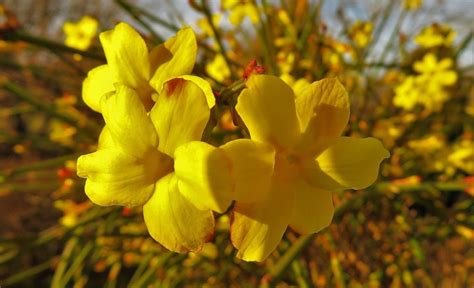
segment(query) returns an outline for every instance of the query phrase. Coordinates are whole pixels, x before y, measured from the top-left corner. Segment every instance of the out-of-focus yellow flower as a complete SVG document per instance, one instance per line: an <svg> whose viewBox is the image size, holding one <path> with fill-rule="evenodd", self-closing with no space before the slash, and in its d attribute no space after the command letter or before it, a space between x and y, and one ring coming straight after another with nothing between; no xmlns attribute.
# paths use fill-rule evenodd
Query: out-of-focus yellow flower
<svg viewBox="0 0 474 288"><path fill-rule="evenodd" d="M338 72L342 71L344 62L343 56L347 53L355 53L351 49L350 45L338 41L330 37L325 37L325 46L321 48L322 60L326 67L328 67L330 71L334 72Z"/></svg>
<svg viewBox="0 0 474 288"><path fill-rule="evenodd" d="M453 42L456 36L456 32L449 26L445 24L439 24L435 23L430 26L425 28L415 37L414 41L419 45L425 48L430 48L438 46L450 46Z"/></svg>
<svg viewBox="0 0 474 288"><path fill-rule="evenodd" d="M51 141L55 142L60 143L66 146L72 146L76 143L75 142L72 137L77 133L77 129L61 121L57 120L53 120L50 122L49 129L49 137Z"/></svg>
<svg viewBox="0 0 474 288"><path fill-rule="evenodd" d="M290 52L280 51L277 55L277 64L279 68L280 73L283 74L290 74L293 69L295 58L295 54Z"/></svg>
<svg viewBox="0 0 474 288"><path fill-rule="evenodd" d="M429 110L437 111L441 108L443 103L449 98L449 94L444 89L456 83L457 79L457 73L452 69L453 63L452 59L446 58L439 61L433 53L427 53L421 61L415 61L413 69L420 74L413 76L408 76L395 90L394 104L399 107L402 107L406 110L412 110L416 104L420 104Z"/></svg>
<svg viewBox="0 0 474 288"><path fill-rule="evenodd" d="M107 64L99 66L91 70L83 83L82 97L85 103L95 111L101 112L101 100L104 96L114 92L116 83L126 85L136 91L148 111L154 104L152 97L156 97L161 92L164 82L174 77L191 73L196 59L197 47L195 35L191 28L183 28L173 37L169 39L164 43L156 47L149 52L144 40L132 27L125 23L120 23L112 30L101 33L100 38L107 60Z"/></svg>
<svg viewBox="0 0 474 288"><path fill-rule="evenodd" d="M91 44L94 37L96 36L98 27L98 22L95 18L88 16L83 16L80 21L75 23L71 22L65 22L63 26L63 30L66 36L65 45L76 49L85 51L89 48Z"/></svg>
<svg viewBox="0 0 474 288"><path fill-rule="evenodd" d="M331 192L348 188L365 188L376 180L380 162L389 155L380 142L373 138L357 139L340 136L349 120L349 98L343 86L335 79L326 79L315 82L305 89L296 98L292 89L277 77L265 75L252 75L247 82L247 89L243 90L239 97L236 109L248 128L251 136L251 140L244 139L233 141L234 149L227 152L230 157L238 159L245 146L252 144L264 164L270 165L270 169L251 168L259 180L265 179L264 186L255 187L251 186L235 196L234 218L231 227L231 239L234 246L239 250L237 256L247 261L262 261L275 249L288 226L301 233L307 234L317 232L329 225L334 211Z"/></svg>
<svg viewBox="0 0 474 288"><path fill-rule="evenodd" d="M210 37L214 37L214 32L207 18L201 18L196 23L205 36ZM222 15L220 14L213 14L212 17L213 26L218 27L221 25L219 25L222 18Z"/></svg>
<svg viewBox="0 0 474 288"><path fill-rule="evenodd" d="M58 200L54 202L54 207L62 211L64 215L59 221L63 226L67 227L71 227L77 224L80 214L87 210L91 207L91 203L87 202L77 203L70 200Z"/></svg>
<svg viewBox="0 0 474 288"><path fill-rule="evenodd" d="M306 88L312 84L306 79L305 78L301 78L295 81L295 79L289 74L282 74L280 77L285 83L293 89L295 96L295 97L301 94L302 91Z"/></svg>
<svg viewBox="0 0 474 288"><path fill-rule="evenodd" d="M416 84L416 78L413 76L408 76L400 85L395 88L395 96L393 100L395 106L404 108L406 110L412 110L418 102L419 94L419 90Z"/></svg>
<svg viewBox="0 0 474 288"><path fill-rule="evenodd" d="M449 58L445 58L440 61L438 61L437 57L432 53L427 53L421 61L415 62L413 67L415 71L419 73L421 77L424 77L430 80L431 85L450 86L456 83L457 79L457 74L454 70L450 70L453 68L453 61Z"/></svg>
<svg viewBox="0 0 474 288"><path fill-rule="evenodd" d="M281 9L277 12L278 21L279 20L284 28L285 34L281 37L279 37L274 40L275 46L280 47L292 47L296 44L297 38L297 31L288 14L285 10Z"/></svg>
<svg viewBox="0 0 474 288"><path fill-rule="evenodd" d="M448 158L448 162L455 167L462 170L471 175L474 175L474 141L465 139L460 142L459 144L454 146L453 152L449 154Z"/></svg>
<svg viewBox="0 0 474 288"><path fill-rule="evenodd" d="M349 36L352 40L358 47L363 48L367 46L370 42L372 39L373 24L371 22L358 20L350 27L349 32Z"/></svg>
<svg viewBox="0 0 474 288"><path fill-rule="evenodd" d="M382 140L382 141L386 147L390 148L394 145L396 140L402 135L403 130L395 123L390 119L385 119L377 122L375 125L373 133L374 137L376 137Z"/></svg>
<svg viewBox="0 0 474 288"><path fill-rule="evenodd" d="M220 82L224 82L226 80L231 76L231 72L227 64L223 55L221 54L217 54L212 61L206 64L206 71L210 77Z"/></svg>
<svg viewBox="0 0 474 288"><path fill-rule="evenodd" d="M423 0L404 0L403 5L404 9L409 10L415 10L419 9L422 5L423 4Z"/></svg>
<svg viewBox="0 0 474 288"><path fill-rule="evenodd" d="M445 147L445 142L443 138L438 135L431 135L422 139L412 140L407 143L408 147L420 154L429 153L439 150Z"/></svg>
<svg viewBox="0 0 474 288"><path fill-rule="evenodd" d="M221 5L223 9L229 11L229 21L235 26L239 26L244 21L247 16L253 24L257 24L260 20L259 16L259 12L257 8L254 4L249 1L233 0L222 0Z"/></svg>
<svg viewBox="0 0 474 288"><path fill-rule="evenodd" d="M106 124L99 138L98 151L78 158L77 172L80 177L86 178L85 191L88 197L95 203L102 206L119 205L130 207L143 206L144 219L151 236L169 250L180 252L199 250L214 231L214 219L212 211L225 212L231 201L229 187L230 180L216 175L219 171L228 170L228 161L223 150L199 141L210 116L210 108L214 106L215 102L211 87L206 81L198 77L188 75L166 81L162 92L148 114L138 94L128 86L116 84L116 93L102 98L102 114Z"/></svg>

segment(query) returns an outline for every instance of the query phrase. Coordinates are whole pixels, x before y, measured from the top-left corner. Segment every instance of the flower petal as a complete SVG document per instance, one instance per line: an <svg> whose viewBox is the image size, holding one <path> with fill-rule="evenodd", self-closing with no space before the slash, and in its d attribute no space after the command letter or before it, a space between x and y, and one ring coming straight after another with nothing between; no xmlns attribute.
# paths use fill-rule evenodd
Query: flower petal
<svg viewBox="0 0 474 288"><path fill-rule="evenodd" d="M212 90L212 88L209 82L204 79L197 76L191 75L183 75L175 77L175 79L182 79L193 82L195 84L202 90L206 98L209 108L210 108L214 107L215 103L215 99L214 94Z"/></svg>
<svg viewBox="0 0 474 288"><path fill-rule="evenodd" d="M152 196L143 208L145 222L151 236L157 241L169 250L177 252L197 251L212 236L214 229L214 219L211 210L199 210L185 197L180 192L178 186L178 179L173 172L158 181L154 192Z"/></svg>
<svg viewBox="0 0 474 288"><path fill-rule="evenodd" d="M283 182L278 181L278 178L274 177L271 189L270 190L263 201L246 204L237 202L234 209L233 220L231 226L231 240L233 244L238 250L237 257L247 261L264 261L272 251L276 248L288 226L291 217L293 205L292 193L289 193L289 187Z"/></svg>
<svg viewBox="0 0 474 288"><path fill-rule="evenodd" d="M96 152L79 157L77 164L77 172L80 177L87 178L85 187L85 191L90 200L96 204L103 206L120 205L133 207L134 206L143 205L149 198L153 192L155 181L154 177L143 163L135 158L124 153L119 149L103 149Z"/></svg>
<svg viewBox="0 0 474 288"><path fill-rule="evenodd" d="M151 53L152 66L156 67L156 70L152 76L150 83L155 90L161 93L164 83L168 80L182 75L189 74L192 72L196 60L197 48L197 44L195 35L192 29L187 27L178 31L176 35L168 40Z"/></svg>
<svg viewBox="0 0 474 288"><path fill-rule="evenodd" d="M103 32L100 35L100 40L104 50L108 65L116 74L117 79L122 83L136 89L148 83L150 76L150 62L148 53L148 49L144 40L130 25L122 22L118 24L115 28L109 31Z"/></svg>
<svg viewBox="0 0 474 288"><path fill-rule="evenodd" d="M230 163L223 150L215 147L203 142L194 141L185 144L178 147L175 152L175 162L174 166L179 189L183 195L200 209L204 210L209 209L222 213L226 211L232 200L231 196L232 184L230 170Z"/></svg>
<svg viewBox="0 0 474 288"><path fill-rule="evenodd" d="M300 145L300 149L305 149L311 156L315 156L319 152L327 146L330 141L341 135L348 121L350 112L350 105L349 98L345 89L341 83L335 78L329 78L312 83L310 86L303 90L296 100L296 109L301 130L303 133Z"/></svg>
<svg viewBox="0 0 474 288"><path fill-rule="evenodd" d="M116 147L116 145L108 129L107 125L105 125L102 130L99 136L98 142L98 146L97 150L107 149L108 148L112 148Z"/></svg>
<svg viewBox="0 0 474 288"><path fill-rule="evenodd" d="M227 143L220 147L225 151L228 158L230 159L232 175L234 183L233 199L242 203L248 203L262 201L270 188L275 159L275 150L269 145L257 142L247 139L239 139Z"/></svg>
<svg viewBox="0 0 474 288"><path fill-rule="evenodd" d="M195 141L200 140L210 115L210 110L208 106L205 94L201 88L193 82L181 79L172 79L166 83L163 91L158 98L150 113L150 115L160 139L159 150L173 157L175 149L181 145L191 141Z"/></svg>
<svg viewBox="0 0 474 288"><path fill-rule="evenodd" d="M310 185L299 176L296 182L295 196L293 212L290 223L290 227L301 234L309 234L318 232L329 225L332 220L334 212L334 208L332 200L332 193L329 191L316 188Z"/></svg>
<svg viewBox="0 0 474 288"><path fill-rule="evenodd" d="M87 78L83 81L82 97L84 102L92 109L97 112L101 112L100 101L101 103L102 96L115 90L114 85L114 75L110 69L109 65L101 65L89 71Z"/></svg>
<svg viewBox="0 0 474 288"><path fill-rule="evenodd" d="M144 154L151 149L155 149L158 145L158 137L153 124L147 114L144 107L137 94L134 90L124 85L117 85L115 94L103 97L102 105L102 113L108 129L114 142L126 152L137 157L143 157Z"/></svg>
<svg viewBox="0 0 474 288"><path fill-rule="evenodd" d="M252 140L268 143L280 147L292 147L297 141L299 134L299 129L296 116L295 107L295 100L293 90L278 77L267 75L252 75L247 82L247 89L243 90L238 99L238 103L236 109L242 119L250 132Z"/></svg>
<svg viewBox="0 0 474 288"><path fill-rule="evenodd" d="M389 152L385 149L380 141L374 138L365 138L361 139L346 137L340 137L318 156L313 166L306 167L306 173L310 174L309 180L313 185L322 189L332 191L346 189L362 189L368 187L377 179L380 162L389 157Z"/></svg>

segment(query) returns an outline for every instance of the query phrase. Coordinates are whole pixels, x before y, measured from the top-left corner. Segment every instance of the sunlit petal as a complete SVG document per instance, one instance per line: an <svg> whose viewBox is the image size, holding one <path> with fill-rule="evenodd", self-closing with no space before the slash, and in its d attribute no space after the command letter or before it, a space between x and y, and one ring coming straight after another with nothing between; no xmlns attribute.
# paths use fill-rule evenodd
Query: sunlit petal
<svg viewBox="0 0 474 288"><path fill-rule="evenodd" d="M312 83L310 86L303 90L296 100L296 109L301 130L303 133L300 149L307 150L310 155L314 156L328 145L329 142L341 135L348 122L350 111L350 105L349 98L345 89L339 81L335 78L328 78Z"/></svg>
<svg viewBox="0 0 474 288"><path fill-rule="evenodd" d="M249 130L252 139L258 141L272 144L278 147L292 147L296 142L299 135L299 129L296 116L295 107L295 100L293 90L278 77L267 75L252 75L247 82L247 89L243 90L238 99L238 103L236 109Z"/></svg>
<svg viewBox="0 0 474 288"><path fill-rule="evenodd" d="M150 54L151 56L152 66L156 67L156 70L152 76L150 83L156 91L161 92L164 83L168 80L177 76L189 74L191 73L196 59L197 49L197 44L195 34L191 28L187 27L180 30L175 36L171 38Z"/></svg>
<svg viewBox="0 0 474 288"><path fill-rule="evenodd" d="M124 85L117 85L115 94L109 95L103 98L102 105L102 113L108 129L114 142L130 155L140 157L151 149L155 149L158 145L158 137L152 122L148 116L142 103L134 90Z"/></svg>
<svg viewBox="0 0 474 288"><path fill-rule="evenodd" d="M117 79L122 83L137 89L147 83L150 76L150 62L148 53L148 49L144 40L132 27L127 24L122 22L117 25L114 29L104 32L100 34L100 40L104 50L108 65L116 74Z"/></svg>
<svg viewBox="0 0 474 288"><path fill-rule="evenodd" d="M84 102L92 109L97 112L101 112L101 108L100 105L103 95L110 93L115 90L114 85L115 80L113 72L108 65L101 65L89 71L87 78L84 80L82 90L82 97Z"/></svg>
<svg viewBox="0 0 474 288"><path fill-rule="evenodd" d="M152 196L143 208L145 222L149 232L153 238L169 250L177 252L197 251L212 235L214 231L214 218L211 210L200 210L191 202L179 192L177 177L172 173L159 180Z"/></svg>
<svg viewBox="0 0 474 288"><path fill-rule="evenodd" d="M307 179L312 185L325 190L333 191L350 188L353 189L362 189L372 184L376 179L378 175L379 166L383 159L388 158L390 154L383 146L381 142L374 138L365 138L361 139L345 137L341 137L336 140L325 150L319 155L313 165L308 165L305 170L306 176L310 175Z"/></svg>
<svg viewBox="0 0 474 288"><path fill-rule="evenodd" d="M162 93L160 95L150 113L150 115L160 139L159 150L173 157L175 149L181 145L191 141L201 140L202 134L209 118L210 112L204 91L197 85L191 81L180 79L174 79L167 82Z"/></svg>
<svg viewBox="0 0 474 288"><path fill-rule="evenodd" d="M124 153L119 149L103 149L94 153L81 156L77 162L77 167L78 175L87 179L85 187L85 192L92 202L102 206L119 205L132 207L133 206L143 205L149 198L153 192L155 181L154 176L143 161L137 159Z"/></svg>

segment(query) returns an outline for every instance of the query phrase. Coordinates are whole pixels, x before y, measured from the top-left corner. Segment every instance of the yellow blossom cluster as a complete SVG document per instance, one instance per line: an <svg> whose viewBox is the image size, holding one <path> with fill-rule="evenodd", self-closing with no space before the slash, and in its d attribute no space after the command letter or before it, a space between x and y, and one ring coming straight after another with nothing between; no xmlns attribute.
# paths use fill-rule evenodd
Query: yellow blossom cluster
<svg viewBox="0 0 474 288"><path fill-rule="evenodd" d="M430 26L426 27L415 37L414 41L422 47L427 48L431 48L439 46L444 46L448 47L451 46L456 36L456 32L449 25L435 23Z"/></svg>
<svg viewBox="0 0 474 288"><path fill-rule="evenodd" d="M83 84L83 98L86 104L103 116L105 125L99 138L97 151L80 157L77 164L78 175L87 179L84 191L94 203L104 206L119 205L130 207L142 207L146 225L151 236L169 250L179 252L198 251L210 240L215 228L214 212L225 213L234 200L233 219L230 229L232 243L238 250L237 256L247 261L263 261L276 247L288 227L302 234L316 233L330 224L333 214L332 192L347 189L362 189L375 181L381 161L389 155L380 142L373 138L358 139L341 136L349 118L349 97L341 83L335 78L319 80L300 89L293 89L278 77L267 75L252 75L247 79L246 87L239 95L235 109L250 133L250 139L237 139L216 147L202 141L203 133L210 117L210 110L216 103L210 84L204 79L191 75L198 50L195 35L191 28L183 28L173 37L150 50L139 34L127 24L121 22L112 30L101 33L100 38L108 63L90 71Z"/></svg>
<svg viewBox="0 0 474 288"><path fill-rule="evenodd" d="M372 39L373 24L371 22L358 20L349 28L348 34L351 39L355 44L356 46L360 48L364 48L369 44Z"/></svg>
<svg viewBox="0 0 474 288"><path fill-rule="evenodd" d="M433 53L427 53L421 61L416 61L412 68L419 74L406 77L400 85L395 88L395 95L393 102L396 106L401 107L406 110L412 110L418 104L420 104L430 111L439 111L442 107L443 103L450 97L446 90L449 87L455 84L457 80L457 74L453 69L453 61L449 58L445 58L439 61Z"/></svg>
<svg viewBox="0 0 474 288"><path fill-rule="evenodd" d="M409 10L415 10L419 9L422 5L423 4L423 0L404 0L403 3L403 5L404 9Z"/></svg>

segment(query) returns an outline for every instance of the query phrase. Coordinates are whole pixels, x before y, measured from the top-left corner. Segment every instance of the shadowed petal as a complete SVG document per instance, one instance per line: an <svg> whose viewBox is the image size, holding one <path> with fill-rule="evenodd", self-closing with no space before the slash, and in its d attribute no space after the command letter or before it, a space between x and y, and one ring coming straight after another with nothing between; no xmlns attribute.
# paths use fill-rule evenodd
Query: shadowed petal
<svg viewBox="0 0 474 288"><path fill-rule="evenodd" d="M232 187L231 170L230 163L223 150L215 147L203 142L194 141L183 145L177 148L175 152L175 173L178 180L178 187L182 194L199 208L204 210L209 209L222 213L226 211L232 200L231 195Z"/></svg>
<svg viewBox="0 0 474 288"><path fill-rule="evenodd" d="M349 98L345 89L341 83L335 78L328 78L313 83L308 87L303 90L296 100L296 109L301 130L303 133L299 148L306 151L313 157L320 152L333 140L341 135L348 122L350 111L350 105Z"/></svg>

